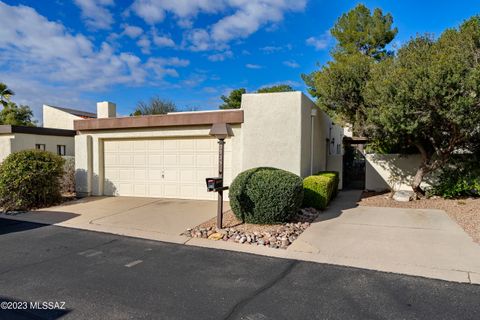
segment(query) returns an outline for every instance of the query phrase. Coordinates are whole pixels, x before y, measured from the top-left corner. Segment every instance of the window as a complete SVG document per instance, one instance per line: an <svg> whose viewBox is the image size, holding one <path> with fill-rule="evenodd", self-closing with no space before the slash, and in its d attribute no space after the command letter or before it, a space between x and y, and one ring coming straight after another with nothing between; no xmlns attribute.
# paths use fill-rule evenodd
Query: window
<svg viewBox="0 0 480 320"><path fill-rule="evenodd" d="M35 144L35 149L45 151L45 144Z"/></svg>
<svg viewBox="0 0 480 320"><path fill-rule="evenodd" d="M57 145L57 154L61 156L65 156L66 154L66 146L64 145Z"/></svg>

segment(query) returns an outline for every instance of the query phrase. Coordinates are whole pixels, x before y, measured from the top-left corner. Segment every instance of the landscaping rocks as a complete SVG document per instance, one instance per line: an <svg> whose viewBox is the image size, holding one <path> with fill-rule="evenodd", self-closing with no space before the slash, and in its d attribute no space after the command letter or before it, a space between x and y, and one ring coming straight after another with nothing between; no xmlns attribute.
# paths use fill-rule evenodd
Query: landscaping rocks
<svg viewBox="0 0 480 320"><path fill-rule="evenodd" d="M295 218L293 222L275 225L271 225L273 230L267 231L263 231L259 224L259 231L245 231L239 230L238 226L222 229L217 229L213 226L209 227L197 227L187 229L183 234L189 237L228 241L248 245L266 246L272 248L286 249L289 245L295 241L302 232L310 226L311 222L315 220L321 212L312 208L301 209L301 210Z"/></svg>
<svg viewBox="0 0 480 320"><path fill-rule="evenodd" d="M413 199L413 195L412 192L406 191L400 190L402 191L396 191L393 196L393 200L401 202L408 202L412 200Z"/></svg>

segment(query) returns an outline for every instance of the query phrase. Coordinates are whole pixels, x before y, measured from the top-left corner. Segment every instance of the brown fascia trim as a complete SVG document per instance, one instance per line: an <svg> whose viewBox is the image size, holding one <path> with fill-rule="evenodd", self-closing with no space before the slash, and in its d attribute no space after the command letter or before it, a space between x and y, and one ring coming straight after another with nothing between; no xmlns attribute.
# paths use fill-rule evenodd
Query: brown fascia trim
<svg viewBox="0 0 480 320"><path fill-rule="evenodd" d="M76 130L58 129L54 128L34 127L25 126L7 125L0 125L0 134L10 134L14 133L33 134L40 135L61 136L74 137L76 133Z"/></svg>
<svg viewBox="0 0 480 320"><path fill-rule="evenodd" d="M228 110L230 111L207 112L192 112L178 113L163 115L137 116L117 118L108 118L77 120L74 121L74 129L78 131L103 130L122 129L144 128L157 127L185 126L208 125L215 123L221 123L236 124L243 123L244 119L243 110Z"/></svg>

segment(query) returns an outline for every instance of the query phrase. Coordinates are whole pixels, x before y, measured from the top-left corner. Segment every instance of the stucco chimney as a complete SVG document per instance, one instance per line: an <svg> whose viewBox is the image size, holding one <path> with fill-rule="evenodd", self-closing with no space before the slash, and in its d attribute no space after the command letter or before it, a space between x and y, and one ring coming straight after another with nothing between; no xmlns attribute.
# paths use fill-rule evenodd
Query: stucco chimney
<svg viewBox="0 0 480 320"><path fill-rule="evenodd" d="M116 117L116 104L112 102L105 101L103 102L98 102L97 105L97 118L112 118Z"/></svg>

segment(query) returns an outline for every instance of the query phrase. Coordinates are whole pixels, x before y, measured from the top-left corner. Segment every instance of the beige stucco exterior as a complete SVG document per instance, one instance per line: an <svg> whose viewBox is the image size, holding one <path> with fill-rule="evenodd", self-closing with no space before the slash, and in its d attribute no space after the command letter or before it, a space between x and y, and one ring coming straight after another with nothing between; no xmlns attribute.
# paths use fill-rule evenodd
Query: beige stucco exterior
<svg viewBox="0 0 480 320"><path fill-rule="evenodd" d="M0 135L0 161L3 161L10 153L23 150L34 149L36 144L45 144L45 150L57 154L57 145L66 145L66 156L75 156L74 137L31 134L17 133L11 133L13 134Z"/></svg>
<svg viewBox="0 0 480 320"><path fill-rule="evenodd" d="M322 111L306 96L301 92L249 94L242 95L242 107L245 119L242 126L243 136L242 149L243 170L260 166L270 166L283 169L304 177L326 169L328 155L332 152L336 153L336 143L341 145L343 134L343 129L333 124L330 118ZM331 149L331 141L335 141L335 151Z"/></svg>
<svg viewBox="0 0 480 320"><path fill-rule="evenodd" d="M53 128L73 130L74 121L82 119L82 118L48 105L43 105L43 127L48 128Z"/></svg>
<svg viewBox="0 0 480 320"><path fill-rule="evenodd" d="M242 96L243 123L232 125L234 136L226 140L229 155L225 160L225 165L230 170L224 179L227 186L237 174L247 169L262 166L278 167L304 177L316 172L327 169L327 161L340 150L340 159L342 146L343 128L334 125L327 115L316 107L312 101L300 92L288 92L284 93L246 94ZM77 191L82 194L101 195L105 193L105 161L104 143L113 139L138 139L198 138L209 138L210 125L182 125L182 126L138 128L117 128L80 130L75 138L77 181ZM206 112L196 112L199 116ZM341 169L341 165L336 167Z"/></svg>
<svg viewBox="0 0 480 320"><path fill-rule="evenodd" d="M75 138L76 157L75 158L77 192L83 194L100 195L104 195L104 152L103 150L105 141L116 139L149 139L189 137L199 137L212 138L209 136L210 126L197 126L193 127L183 126L181 127L155 128L118 130L110 130L86 132L81 132ZM241 170L241 163L239 158L232 151L232 156L225 159L226 165L231 167L231 176L225 176L225 184L229 183ZM226 139L227 148L233 150L239 150L241 147L241 134L240 125L235 125L231 127L235 136Z"/></svg>
<svg viewBox="0 0 480 320"><path fill-rule="evenodd" d="M411 183L416 172L421 162L421 157L417 154L410 155L390 154L366 154L366 175L365 188L368 190L374 190L376 191L391 190L395 191L402 190L412 191ZM425 188L431 186L433 177L427 176L421 186Z"/></svg>

